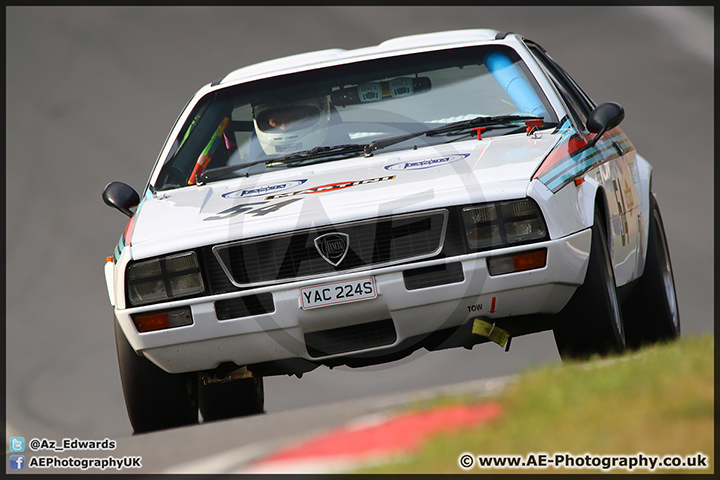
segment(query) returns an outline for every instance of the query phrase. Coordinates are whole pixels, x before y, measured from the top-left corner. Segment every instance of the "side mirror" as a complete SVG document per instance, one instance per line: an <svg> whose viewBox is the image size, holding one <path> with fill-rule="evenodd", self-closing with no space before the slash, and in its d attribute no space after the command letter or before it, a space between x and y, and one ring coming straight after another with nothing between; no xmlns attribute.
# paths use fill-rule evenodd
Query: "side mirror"
<svg viewBox="0 0 720 480"><path fill-rule="evenodd" d="M126 215L132 218L133 214L130 208L135 207L139 204L140 200L138 193L130 186L124 183L115 181L108 184L103 191L102 197L105 203L110 206L117 209Z"/></svg>
<svg viewBox="0 0 720 480"><path fill-rule="evenodd" d="M593 147L603 134L607 131L619 125L624 120L624 109L620 104L613 102L608 102L600 105L591 112L587 122L587 127L589 131L596 134L587 147Z"/></svg>

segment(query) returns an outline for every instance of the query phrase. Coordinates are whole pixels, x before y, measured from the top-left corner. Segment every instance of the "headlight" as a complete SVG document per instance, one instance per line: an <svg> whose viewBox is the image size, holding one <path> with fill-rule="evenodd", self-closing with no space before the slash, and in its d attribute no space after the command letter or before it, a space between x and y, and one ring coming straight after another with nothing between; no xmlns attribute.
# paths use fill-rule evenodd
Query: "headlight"
<svg viewBox="0 0 720 480"><path fill-rule="evenodd" d="M468 244L472 250L483 250L545 240L549 238L546 225L539 208L533 200L528 198L521 200L490 203L462 208L462 212Z"/></svg>
<svg viewBox="0 0 720 480"><path fill-rule="evenodd" d="M205 288L196 252L187 252L179 254L133 263L128 266L126 274L127 291L129 303L134 306L160 302L194 295L204 292Z"/></svg>

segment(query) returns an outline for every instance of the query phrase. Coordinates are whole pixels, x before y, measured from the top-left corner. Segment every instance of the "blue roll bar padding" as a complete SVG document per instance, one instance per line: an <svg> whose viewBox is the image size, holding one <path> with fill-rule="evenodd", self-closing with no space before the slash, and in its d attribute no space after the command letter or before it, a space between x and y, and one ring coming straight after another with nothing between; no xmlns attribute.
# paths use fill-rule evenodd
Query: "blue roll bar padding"
<svg viewBox="0 0 720 480"><path fill-rule="evenodd" d="M522 113L528 113L539 116L547 116L547 113L540 99L524 76L519 68L513 64L509 57L498 51L489 53L485 57L484 62L486 66L495 79Z"/></svg>

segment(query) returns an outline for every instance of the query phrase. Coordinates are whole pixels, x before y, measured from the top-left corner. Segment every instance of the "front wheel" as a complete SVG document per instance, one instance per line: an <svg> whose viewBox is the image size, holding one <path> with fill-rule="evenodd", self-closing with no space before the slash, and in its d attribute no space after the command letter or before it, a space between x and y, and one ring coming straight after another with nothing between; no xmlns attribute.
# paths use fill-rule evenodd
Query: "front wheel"
<svg viewBox="0 0 720 480"><path fill-rule="evenodd" d="M121 379L129 419L135 433L140 433L197 423L198 417L196 381L196 374L171 374L164 371L144 357L137 355L126 339L116 319L115 323L115 334L117 353Z"/></svg>
<svg viewBox="0 0 720 480"><path fill-rule="evenodd" d="M614 273L607 243L607 238L601 215L596 211L592 230L591 249L587 271L584 283L578 288L568 304L557 317L553 332L559 353L563 360L578 359L586 359L590 356L624 352L625 346L625 335L622 315L617 294Z"/></svg>
<svg viewBox="0 0 720 480"><path fill-rule="evenodd" d="M680 320L674 279L664 227L655 197L650 195L650 219L648 239L648 247L644 272L627 302L623 306L623 314L626 321L628 345L632 348L638 348L643 345L672 340L680 336Z"/></svg>

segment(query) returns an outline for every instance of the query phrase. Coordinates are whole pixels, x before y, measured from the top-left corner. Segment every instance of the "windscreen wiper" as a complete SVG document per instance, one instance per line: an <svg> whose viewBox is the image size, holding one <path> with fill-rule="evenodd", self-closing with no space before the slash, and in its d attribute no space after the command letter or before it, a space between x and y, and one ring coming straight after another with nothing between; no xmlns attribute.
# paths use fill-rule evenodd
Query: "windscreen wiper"
<svg viewBox="0 0 720 480"><path fill-rule="evenodd" d="M530 120L542 120L542 117L531 115L504 115L502 116L480 116L470 119L451 123L438 127L411 133L374 141L368 144L344 144L333 146L321 146L275 158L265 158L248 163L217 168L204 171L196 180L199 185L233 172L264 163L269 167L277 166L300 162L312 159L328 159L334 156L345 156L362 152L367 157L372 156L372 152L424 135L429 136L452 133L469 129L480 126L503 126Z"/></svg>
<svg viewBox="0 0 720 480"><path fill-rule="evenodd" d="M294 163L311 159L328 159L329 157L349 155L364 152L367 147L365 144L344 144L332 146L319 146L311 149L293 153L277 158L266 160L267 166L270 167Z"/></svg>
<svg viewBox="0 0 720 480"><path fill-rule="evenodd" d="M341 156L362 152L368 147L364 144L343 144L345 145L327 146L321 146L275 158L263 158L252 162L206 170L202 175L198 176L198 184L203 184L210 180L216 179L233 172L260 164L265 164L269 167L277 166L317 158L327 159L336 155Z"/></svg>
<svg viewBox="0 0 720 480"><path fill-rule="evenodd" d="M374 141L367 145L365 152L366 156L371 156L373 151L385 148L423 135L430 136L451 133L481 126L503 126L525 121L530 120L542 120L542 117L531 115L503 115L501 116L479 116L471 119L454 122L438 127L389 138Z"/></svg>

